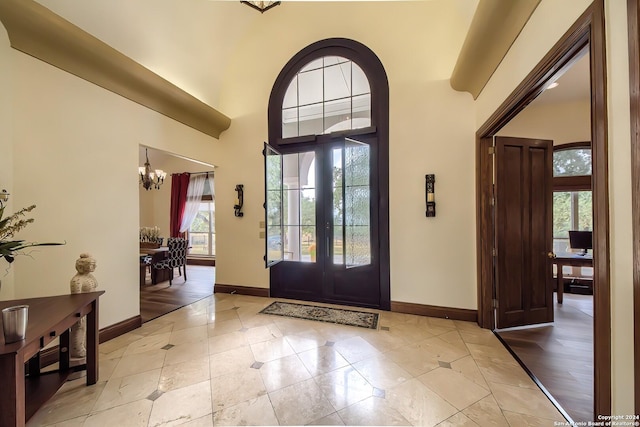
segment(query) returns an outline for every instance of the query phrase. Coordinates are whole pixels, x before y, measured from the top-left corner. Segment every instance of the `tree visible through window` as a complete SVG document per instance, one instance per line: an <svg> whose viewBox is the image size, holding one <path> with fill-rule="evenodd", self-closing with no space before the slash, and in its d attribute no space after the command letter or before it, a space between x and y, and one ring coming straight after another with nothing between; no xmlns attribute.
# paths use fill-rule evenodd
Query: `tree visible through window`
<svg viewBox="0 0 640 427"><path fill-rule="evenodd" d="M554 152L553 161L554 177L565 176L584 176L591 175L591 148L574 148L570 149L558 150Z"/></svg>

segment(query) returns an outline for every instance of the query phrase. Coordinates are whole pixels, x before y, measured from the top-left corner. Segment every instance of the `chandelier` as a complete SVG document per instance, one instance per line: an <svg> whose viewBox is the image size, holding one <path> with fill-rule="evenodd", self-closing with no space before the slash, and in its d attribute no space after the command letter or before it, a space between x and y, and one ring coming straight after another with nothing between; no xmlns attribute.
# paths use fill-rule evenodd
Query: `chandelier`
<svg viewBox="0 0 640 427"><path fill-rule="evenodd" d="M140 182L146 191L152 188L159 189L163 183L166 176L165 172L157 168L153 173L151 169L148 157L148 149L145 149L146 161L143 167L139 167Z"/></svg>
<svg viewBox="0 0 640 427"><path fill-rule="evenodd" d="M282 2L278 1L241 1L241 3L245 4L263 13L268 10L280 4Z"/></svg>

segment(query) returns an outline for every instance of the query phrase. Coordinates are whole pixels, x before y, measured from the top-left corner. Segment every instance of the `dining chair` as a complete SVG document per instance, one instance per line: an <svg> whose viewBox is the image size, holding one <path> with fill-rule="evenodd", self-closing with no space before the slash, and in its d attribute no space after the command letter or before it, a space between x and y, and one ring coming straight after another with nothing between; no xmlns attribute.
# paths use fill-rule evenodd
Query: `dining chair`
<svg viewBox="0 0 640 427"><path fill-rule="evenodd" d="M184 275L185 283L187 279L186 268L187 251L188 247L188 240L181 238L175 238L171 237L167 239L168 251L167 257L161 261L154 264L153 268L158 269L170 269L171 273L169 281L171 287L174 269L174 268L178 268L179 275Z"/></svg>

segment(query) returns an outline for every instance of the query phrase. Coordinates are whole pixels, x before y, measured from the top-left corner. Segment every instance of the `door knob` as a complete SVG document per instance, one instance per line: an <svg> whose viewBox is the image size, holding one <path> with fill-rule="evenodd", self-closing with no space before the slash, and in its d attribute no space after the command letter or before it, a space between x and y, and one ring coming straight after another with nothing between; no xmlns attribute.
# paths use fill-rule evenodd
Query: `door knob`
<svg viewBox="0 0 640 427"><path fill-rule="evenodd" d="M553 259L557 258L556 257L555 253L551 252L548 252L547 254L548 258Z"/></svg>

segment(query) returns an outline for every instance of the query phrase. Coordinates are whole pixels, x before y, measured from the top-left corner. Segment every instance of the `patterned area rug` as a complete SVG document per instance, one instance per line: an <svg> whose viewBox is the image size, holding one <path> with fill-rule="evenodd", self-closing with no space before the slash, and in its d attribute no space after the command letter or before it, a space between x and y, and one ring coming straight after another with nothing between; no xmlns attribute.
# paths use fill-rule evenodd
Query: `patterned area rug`
<svg viewBox="0 0 640 427"><path fill-rule="evenodd" d="M371 329L377 329L379 315L376 313L363 312L352 310L323 307L294 303L280 302L274 302L259 312L260 313L318 321L359 327Z"/></svg>

